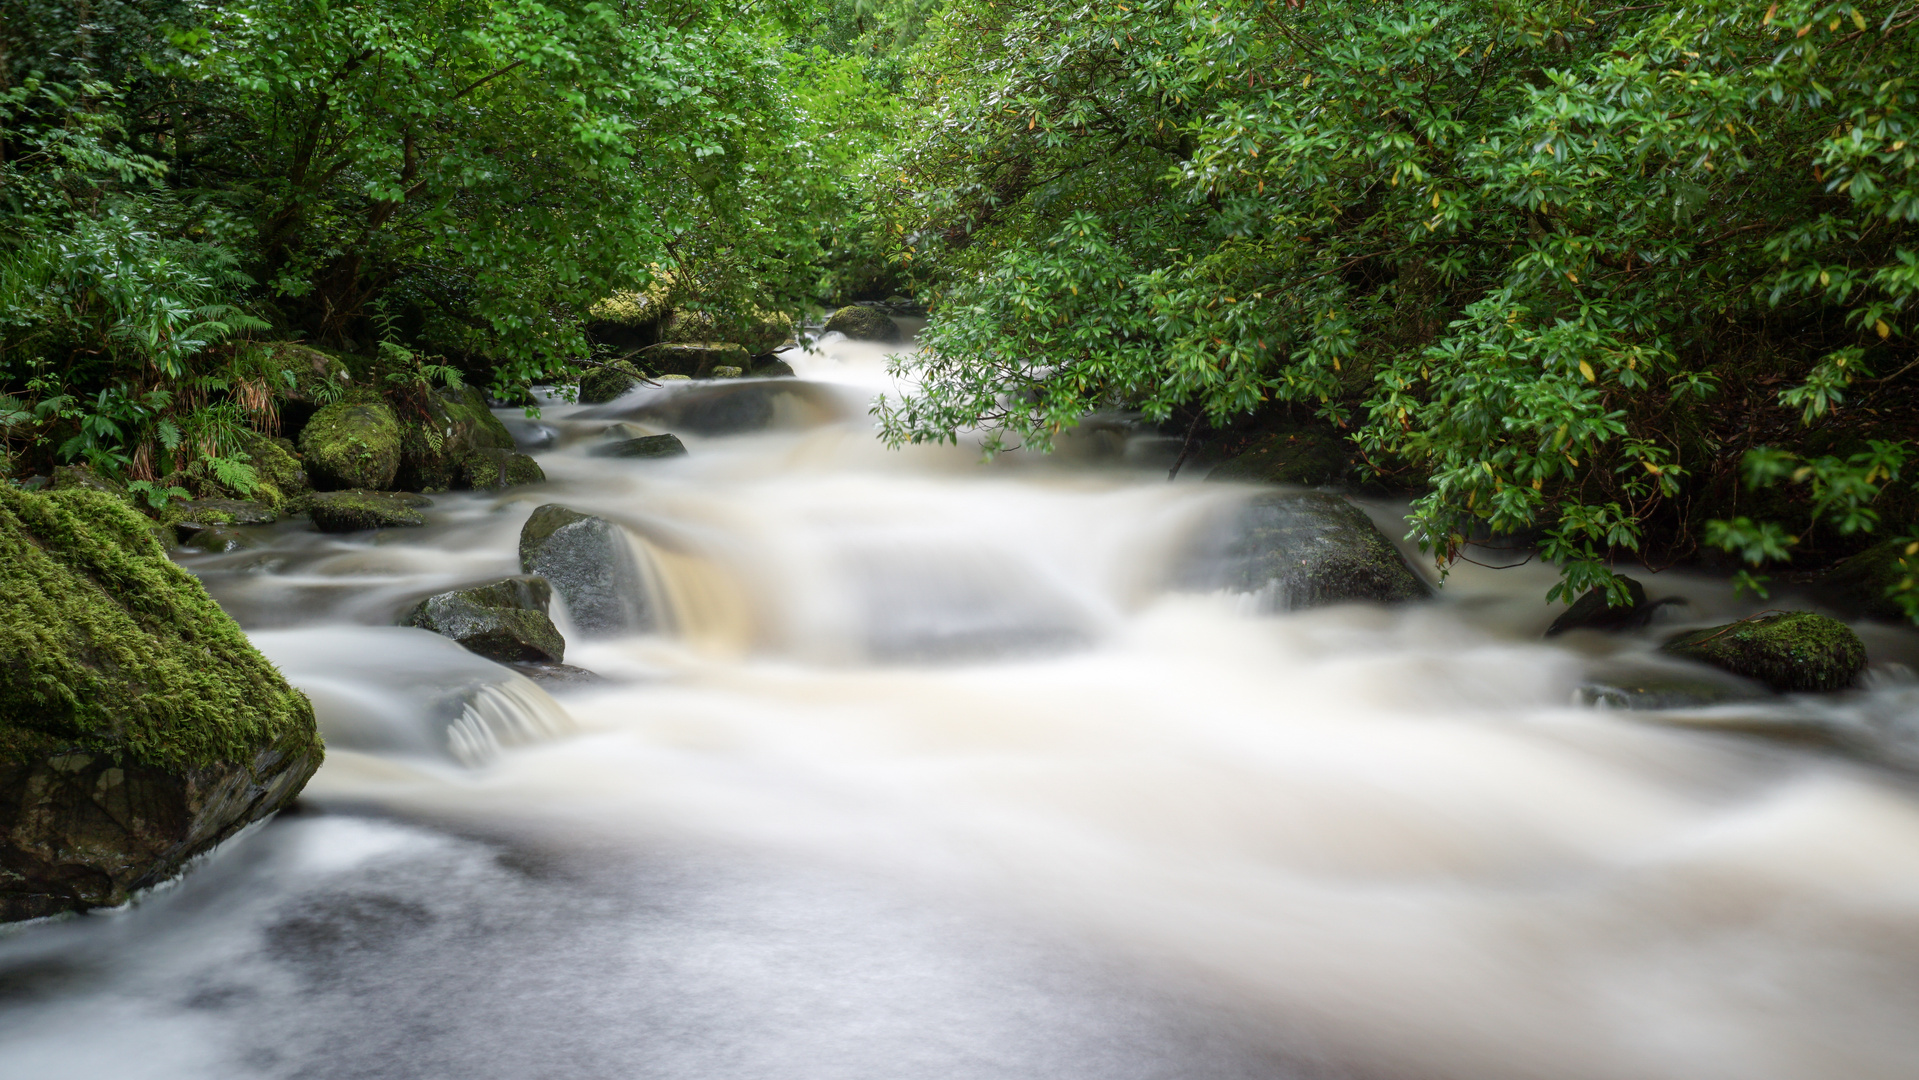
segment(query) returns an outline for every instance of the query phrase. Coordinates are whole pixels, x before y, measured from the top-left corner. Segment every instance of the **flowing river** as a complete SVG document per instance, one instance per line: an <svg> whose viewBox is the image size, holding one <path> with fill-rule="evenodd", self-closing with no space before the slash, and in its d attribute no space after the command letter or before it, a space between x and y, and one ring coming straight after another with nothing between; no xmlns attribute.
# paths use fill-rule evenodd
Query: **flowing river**
<svg viewBox="0 0 1919 1080"><path fill-rule="evenodd" d="M1012 454L984 467L969 448L883 449L864 408L884 378L876 348L830 343L794 361L802 380L669 384L596 408L556 405L520 428L550 478L539 488L435 496L427 528L325 537L300 520L262 529L258 547L182 559L316 705L330 746L327 762L297 806L126 909L21 929L0 940L0 1077L795 1080L1306 1080L1755 1080L1919 1076L1919 805L1901 735L1919 722L1913 636L1863 627L1874 658L1865 689L1844 696L1723 706L1686 725L1582 704L1580 685L1605 665L1648 664L1659 633L1751 612L1713 580L1657 580L1692 603L1643 635L1542 640L1548 570L1462 568L1432 604L1265 613L1245 598L1172 588L1180 561L1251 489L1166 478L1166 440L1093 424L1053 460ZM610 518L631 532L655 629L613 639L568 632L568 660L605 681L537 684L392 620L411 598L518 572L517 534L534 507L551 501ZM657 462L589 455L614 422L681 434L691 454ZM1710 728L1869 734L1878 757ZM1366 507L1396 537L1399 506Z"/></svg>

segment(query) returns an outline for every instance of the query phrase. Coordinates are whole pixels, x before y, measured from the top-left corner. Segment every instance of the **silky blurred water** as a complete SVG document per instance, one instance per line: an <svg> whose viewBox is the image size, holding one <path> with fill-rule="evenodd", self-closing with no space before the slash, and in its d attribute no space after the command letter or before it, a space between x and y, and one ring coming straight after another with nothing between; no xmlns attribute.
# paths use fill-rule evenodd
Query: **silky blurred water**
<svg viewBox="0 0 1919 1080"><path fill-rule="evenodd" d="M1542 639L1548 570L1462 568L1432 604L1262 614L1242 597L1177 592L1180 564L1251 489L1165 478L1167 441L1115 419L1073 436L1057 459L980 461L970 447L884 449L865 408L888 385L882 349L829 339L789 380L644 388L609 406L545 409L540 488L437 496L426 528L338 538L285 522L248 550L186 560L319 710L330 756L299 805L127 910L20 929L0 943L0 1077L1214 1078L1893 1078L1919 1070L1919 805L1907 773L1869 755L1712 729L1780 723L1889 731L1919 718L1911 635L1872 627L1869 688L1835 699L1778 699L1662 719L1576 704L1593 670L1648 664L1666 621L1637 636ZM392 618L421 594L516 572L519 525L545 501L605 516L630 531L657 625L629 638L569 636L568 661L607 679L556 694ZM614 423L682 435L690 455L667 461L607 460L586 452ZM1660 575L1651 589L1690 599L1666 617L1703 624L1750 612L1717 582ZM1403 508L1366 505L1389 528Z"/></svg>

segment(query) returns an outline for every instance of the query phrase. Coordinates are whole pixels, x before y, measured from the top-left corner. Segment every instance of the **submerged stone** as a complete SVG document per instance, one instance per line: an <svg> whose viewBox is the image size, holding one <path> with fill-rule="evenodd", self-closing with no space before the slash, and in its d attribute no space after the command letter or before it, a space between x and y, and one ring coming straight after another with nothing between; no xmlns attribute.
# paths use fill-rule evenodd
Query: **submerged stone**
<svg viewBox="0 0 1919 1080"><path fill-rule="evenodd" d="M1658 608L1665 605L1687 603L1682 597L1672 596L1649 602L1643 586L1635 578L1619 575L1628 592L1628 604L1611 607L1609 592L1603 587L1594 587L1581 596L1550 625L1545 634L1548 638L1573 630L1620 632L1642 629L1649 625Z"/></svg>
<svg viewBox="0 0 1919 1080"><path fill-rule="evenodd" d="M1429 598L1430 590L1362 510L1343 499L1324 493L1273 493L1259 495L1245 503L1229 527L1200 546L1183 577L1184 587L1251 594L1262 611L1286 611L1350 602L1397 603Z"/></svg>
<svg viewBox="0 0 1919 1080"><path fill-rule="evenodd" d="M141 516L107 493L73 489L42 496L0 487L0 920L17 920L124 903L135 890L167 880L191 858L291 801L317 768L323 754L311 707L250 644L192 576L167 559Z"/></svg>
<svg viewBox="0 0 1919 1080"><path fill-rule="evenodd" d="M1667 652L1749 678L1783 692L1830 691L1850 687L1867 664L1864 645L1850 628L1831 618L1811 612L1790 612L1756 617L1730 624L1689 632L1670 641L1663 647Z"/></svg>
<svg viewBox="0 0 1919 1080"><path fill-rule="evenodd" d="M903 334L897 323L884 311L861 305L851 305L837 309L823 326L824 332L839 332L851 340L896 344L903 340Z"/></svg>
<svg viewBox="0 0 1919 1080"><path fill-rule="evenodd" d="M362 490L318 492L310 498L310 515L318 531L336 533L395 527L422 526L426 520L417 510L432 503L418 495Z"/></svg>
<svg viewBox="0 0 1919 1080"><path fill-rule="evenodd" d="M589 454L598 457L627 458L657 458L685 456L688 452L679 438L671 434L660 434L616 441L593 447Z"/></svg>
<svg viewBox="0 0 1919 1080"><path fill-rule="evenodd" d="M258 540L237 528L219 525L208 526L190 522L182 522L174 526L181 546L209 554L223 554L260 545Z"/></svg>
<svg viewBox="0 0 1919 1080"><path fill-rule="evenodd" d="M624 529L606 520L553 503L537 507L522 529L519 550L522 572L544 578L564 600L573 624L589 634L614 634L644 629L648 618L639 569Z"/></svg>
<svg viewBox="0 0 1919 1080"><path fill-rule="evenodd" d="M394 410L381 400L336 403L320 408L306 425L300 439L307 475L314 488L324 491L348 489L384 490L392 486L400 466L401 428Z"/></svg>
<svg viewBox="0 0 1919 1080"><path fill-rule="evenodd" d="M400 620L400 625L424 629L452 639L474 653L501 662L536 661L558 662L564 658L565 640L547 615L552 592L547 580L534 576L519 576L481 586L445 592L424 598Z"/></svg>

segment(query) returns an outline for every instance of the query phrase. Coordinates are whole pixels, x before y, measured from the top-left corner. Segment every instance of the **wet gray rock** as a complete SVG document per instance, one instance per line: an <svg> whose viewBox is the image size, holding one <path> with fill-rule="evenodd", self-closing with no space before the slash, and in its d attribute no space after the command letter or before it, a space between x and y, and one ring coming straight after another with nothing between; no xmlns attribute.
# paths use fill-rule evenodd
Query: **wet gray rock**
<svg viewBox="0 0 1919 1080"><path fill-rule="evenodd" d="M618 458L662 458L684 456L688 453L680 439L670 433L618 440L593 447L590 451L591 456Z"/></svg>
<svg viewBox="0 0 1919 1080"><path fill-rule="evenodd" d="M712 377L717 368L728 367L743 369L750 364L750 354L744 346L722 341L701 342L665 342L645 349L638 358L639 364L660 376L681 375L696 379Z"/></svg>
<svg viewBox="0 0 1919 1080"><path fill-rule="evenodd" d="M641 384L643 379L639 371L630 364L623 361L591 369L581 377L578 399L582 404L599 404L616 400Z"/></svg>
<svg viewBox="0 0 1919 1080"><path fill-rule="evenodd" d="M789 379L769 380L669 383L670 389L629 405L623 403L580 412L573 419L622 419L640 422L655 430L664 429L711 437L771 430L799 430L848 419L864 413L866 402L824 384Z"/></svg>
<svg viewBox="0 0 1919 1080"><path fill-rule="evenodd" d="M795 371L788 362L776 356L755 357L755 362L750 374L757 378L789 378L795 376Z"/></svg>
<svg viewBox="0 0 1919 1080"><path fill-rule="evenodd" d="M1674 663L1651 660L1636 662L1614 662L1601 665L1589 672L1576 693L1582 703L1615 709L1648 710L1698 708L1771 699L1775 696L1765 686L1729 673Z"/></svg>
<svg viewBox="0 0 1919 1080"><path fill-rule="evenodd" d="M852 340L869 341L887 344L899 344L904 338L899 326L884 310L856 304L837 309L822 327L825 332L837 332Z"/></svg>
<svg viewBox="0 0 1919 1080"><path fill-rule="evenodd" d="M602 636L643 630L650 623L639 568L624 529L606 520L553 503L537 507L524 526L518 543L522 572L544 578L563 599L572 622L583 632Z"/></svg>
<svg viewBox="0 0 1919 1080"><path fill-rule="evenodd" d="M439 593L422 599L400 621L400 625L420 628L448 637L475 653L500 662L559 662L564 658L565 640L548 616L552 590L546 580L536 576L518 576L479 586Z"/></svg>
<svg viewBox="0 0 1919 1080"><path fill-rule="evenodd" d="M1349 602L1398 603L1429 598L1430 590L1362 510L1341 498L1325 494L1275 492L1250 498L1229 523L1200 543L1178 583L1189 590L1223 590L1252 595L1263 611L1295 610Z"/></svg>
<svg viewBox="0 0 1919 1080"><path fill-rule="evenodd" d="M1649 625L1657 609L1666 605L1687 603L1682 597L1672 596L1649 602L1644 587L1635 579L1620 574L1619 578L1627 587L1629 602L1622 606L1611 606L1608 591L1600 586L1587 591L1553 622L1545 633L1548 638L1573 630L1591 630L1609 632L1621 632L1642 629Z"/></svg>
<svg viewBox="0 0 1919 1080"><path fill-rule="evenodd" d="M539 684L551 693L558 693L570 689L606 684L609 680L595 672L562 663L552 662L524 661L508 664L512 669Z"/></svg>
<svg viewBox="0 0 1919 1080"><path fill-rule="evenodd" d="M426 523L418 509L431 505L431 501L419 495L351 489L347 490L315 493L310 499L310 515L318 531L337 533L386 528L420 526Z"/></svg>
<svg viewBox="0 0 1919 1080"><path fill-rule="evenodd" d="M558 446L560 432L553 425L523 418L514 418L504 421L504 426L510 434L515 447L522 451L546 450Z"/></svg>

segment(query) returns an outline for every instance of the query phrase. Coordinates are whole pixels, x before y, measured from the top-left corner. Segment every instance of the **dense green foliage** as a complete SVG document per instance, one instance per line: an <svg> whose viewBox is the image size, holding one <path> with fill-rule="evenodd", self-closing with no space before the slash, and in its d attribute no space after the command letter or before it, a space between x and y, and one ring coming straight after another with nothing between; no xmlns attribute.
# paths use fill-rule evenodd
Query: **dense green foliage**
<svg viewBox="0 0 1919 1080"><path fill-rule="evenodd" d="M941 439L983 423L989 445L1042 446L1091 407L1125 405L1158 419L1202 413L1215 427L1290 402L1351 433L1372 475L1427 491L1415 505L1414 536L1444 563L1487 534L1531 536L1566 573L1567 596L1611 579L1609 558L1685 556L1702 541L1760 561L1785 557L1801 535L1866 532L1888 501L1910 510L1910 437L1918 429L1910 334L1919 274L1919 39L1911 13L1844 4L1703 2L1636 5L1437 0L1313 2L1150 0L1127 4L970 0L948 6L916 56L914 134L873 173L901 256L945 293L916 370L923 387L881 410L894 441Z"/></svg>
<svg viewBox="0 0 1919 1080"><path fill-rule="evenodd" d="M741 7L702 0L265 0L220 7L177 0L0 1L0 429L13 470L80 458L163 493L198 476L240 493L255 480L248 430L271 431L283 402L323 407L343 392L312 351L263 344L300 338L336 357L410 422L432 413L430 383L476 379L509 398L584 361L618 377L620 361L586 339L594 324L620 333L628 360L654 341L774 341L807 305L913 289L934 308L906 393L878 408L886 437L1043 448L1091 409L1128 408L1191 433L1313 428L1351 445L1368 480L1416 492L1414 535L1442 566L1487 539L1530 546L1564 570L1561 596L1618 584L1610 563L1717 557L1752 570L1793 559L1825 561L1916 527L1914 299L1919 290L1919 17L1892 5L1744 0L1605 5L1583 0L785 0ZM1919 547L1906 555L1901 599L1919 615Z"/></svg>
<svg viewBox="0 0 1919 1080"><path fill-rule="evenodd" d="M98 467L149 481L194 462L221 461L244 490L243 430L273 425L275 404L301 376L263 341L296 337L355 359L356 375L379 386L464 369L509 396L587 353L582 315L608 293L666 281L677 298L723 310L791 309L811 296L829 236L822 225L848 206L841 170L865 145L835 128L866 110L859 60L805 45L812 12L804 2L739 7L696 0L644 4L518 0L267 0L229 7L157 0L6 0L0 12L0 415L11 455L33 465L85 456Z"/></svg>

